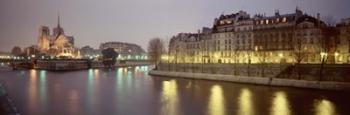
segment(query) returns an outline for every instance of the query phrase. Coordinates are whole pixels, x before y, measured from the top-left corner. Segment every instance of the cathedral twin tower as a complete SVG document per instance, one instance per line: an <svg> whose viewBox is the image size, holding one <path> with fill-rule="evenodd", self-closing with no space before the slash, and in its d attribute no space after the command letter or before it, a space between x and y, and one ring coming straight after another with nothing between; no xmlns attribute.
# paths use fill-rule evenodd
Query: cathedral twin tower
<svg viewBox="0 0 350 115"><path fill-rule="evenodd" d="M40 31L39 29L38 48L40 52L41 53L48 56L61 57L66 57L71 58L76 56L77 53L78 55L78 51L74 46L74 40L73 36L68 36L64 34L64 31L60 24L60 18L58 15L58 21L57 28L56 26L53 30L53 34L50 34L50 30L49 27L45 26L41 26Z"/></svg>

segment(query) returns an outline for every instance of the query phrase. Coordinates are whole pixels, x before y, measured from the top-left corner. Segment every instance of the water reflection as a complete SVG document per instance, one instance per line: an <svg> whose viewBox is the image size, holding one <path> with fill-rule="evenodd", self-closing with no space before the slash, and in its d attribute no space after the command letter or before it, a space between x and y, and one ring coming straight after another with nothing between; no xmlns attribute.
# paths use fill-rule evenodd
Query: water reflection
<svg viewBox="0 0 350 115"><path fill-rule="evenodd" d="M213 86L212 86L210 94L209 103L208 107L209 113L211 115L225 115L225 105L222 87L219 85L215 85Z"/></svg>
<svg viewBox="0 0 350 115"><path fill-rule="evenodd" d="M42 104L47 104L47 95L46 88L47 90L46 79L46 71L44 70L40 70L40 97ZM47 106L45 105L44 105L42 106Z"/></svg>
<svg viewBox="0 0 350 115"><path fill-rule="evenodd" d="M330 101L325 99L321 100L319 100L315 102L314 107L315 105L315 115L335 115L337 114L335 108L334 104Z"/></svg>
<svg viewBox="0 0 350 115"><path fill-rule="evenodd" d="M180 110L179 111L178 97L179 99L177 92L177 84L175 80L172 80L168 81L163 81L162 83L163 87L162 92L162 106L161 113L164 115L178 115Z"/></svg>
<svg viewBox="0 0 350 115"><path fill-rule="evenodd" d="M80 98L79 94L77 90L70 90L68 93L69 103L69 107L70 113L74 114L78 114L77 113L79 110L79 102Z"/></svg>
<svg viewBox="0 0 350 115"><path fill-rule="evenodd" d="M26 70L4 71L0 74L0 82L6 87L10 97L21 113L29 115L52 114L71 115L98 114L126 114L135 115L139 114L152 115L187 115L261 115L305 114L326 115L346 114L350 113L349 104L349 92L343 92L303 90L293 88L282 88L230 83L201 80L181 79L161 77L138 76L136 73L145 68L141 67L132 70L125 68L118 68L112 72L101 69L97 70L93 69L79 71L65 72L53 72L37 70ZM320 100L319 97L326 97L327 99ZM23 72L24 76L17 75Z"/></svg>
<svg viewBox="0 0 350 115"><path fill-rule="evenodd" d="M286 93L284 92L277 92L274 94L273 103L272 101L271 115L291 115L290 105L289 104Z"/></svg>
<svg viewBox="0 0 350 115"><path fill-rule="evenodd" d="M255 114L254 111L255 110L254 107L252 100L253 99L252 97L252 93L249 89L245 88L243 89L242 89L238 98L239 107L238 110L238 115L253 115Z"/></svg>
<svg viewBox="0 0 350 115"><path fill-rule="evenodd" d="M37 96L38 96L37 89L38 85L37 87L37 70L33 69L31 71L30 69L29 76L30 74L29 89L29 94L28 98L29 96L28 104L30 112L32 110L36 110L38 105L37 104L38 101L36 100L38 99Z"/></svg>
<svg viewBox="0 0 350 115"><path fill-rule="evenodd" d="M88 81L87 88L87 100L88 110L91 111L92 111L92 106L94 102L94 98L95 98L93 93L94 89L94 78L96 71L92 70L94 69L89 69L88 74L88 79L87 83ZM98 70L97 71L98 73Z"/></svg>
<svg viewBox="0 0 350 115"><path fill-rule="evenodd" d="M116 72L117 72L116 75L117 79L115 80L117 81L116 86L118 88L122 88L123 86L122 82L123 84L122 80L123 74L123 68L118 68Z"/></svg>

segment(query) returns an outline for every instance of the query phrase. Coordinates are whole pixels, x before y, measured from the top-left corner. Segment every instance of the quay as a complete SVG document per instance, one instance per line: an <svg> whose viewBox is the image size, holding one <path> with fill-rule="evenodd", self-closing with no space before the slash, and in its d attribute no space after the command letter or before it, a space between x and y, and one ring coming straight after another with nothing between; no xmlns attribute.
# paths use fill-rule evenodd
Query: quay
<svg viewBox="0 0 350 115"><path fill-rule="evenodd" d="M44 60L26 61L8 62L10 63L9 66L13 69L38 69L54 71L63 71L80 70L92 68L105 68L105 67L102 61L93 61L85 59L58 59L56 60ZM147 65L151 65L151 62L149 61L139 61L131 60L129 61L117 61L117 63L112 67L123 67L136 66Z"/></svg>
<svg viewBox="0 0 350 115"><path fill-rule="evenodd" d="M295 66L291 65L282 65L270 64L263 66L258 64L254 65L254 64L249 65L245 64L236 65L228 64L209 64L205 65L197 64L163 64L165 63L157 65L156 69L150 71L149 75L165 77L170 77L191 79L195 79L210 80L231 82L240 83L254 84L258 85L277 86L291 87L302 88L319 89L326 90L335 90L350 91L350 78L348 77L349 73L350 65L326 65L322 74L322 78L319 77L319 69L317 64L311 65L312 64L298 65L300 71L298 77L298 73L296 71Z"/></svg>

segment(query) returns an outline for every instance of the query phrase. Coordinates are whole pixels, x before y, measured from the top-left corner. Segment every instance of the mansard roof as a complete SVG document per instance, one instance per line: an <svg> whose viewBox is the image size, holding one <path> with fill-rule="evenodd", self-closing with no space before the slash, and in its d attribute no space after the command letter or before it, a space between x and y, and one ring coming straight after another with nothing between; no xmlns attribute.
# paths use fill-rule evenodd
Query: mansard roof
<svg viewBox="0 0 350 115"><path fill-rule="evenodd" d="M314 25L317 26L320 24L322 25L325 24L324 22L313 17L308 15L303 15L296 20L296 24L299 24L306 21L309 22L316 24Z"/></svg>

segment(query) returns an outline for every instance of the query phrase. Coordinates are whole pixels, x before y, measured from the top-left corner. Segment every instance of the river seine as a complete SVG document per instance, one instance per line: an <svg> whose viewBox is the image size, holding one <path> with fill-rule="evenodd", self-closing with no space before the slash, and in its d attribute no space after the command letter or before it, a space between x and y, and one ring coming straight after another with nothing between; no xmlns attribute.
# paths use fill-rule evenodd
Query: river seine
<svg viewBox="0 0 350 115"><path fill-rule="evenodd" d="M350 92L329 91L306 89L282 87L274 87L213 81L184 79L153 76L149 76L147 73L151 67L145 66L138 66L136 67L109 69L93 69L77 71L63 72L53 72L42 70L0 70L0 81L20 113L24 115L110 115L114 114L123 115L350 115Z"/></svg>

